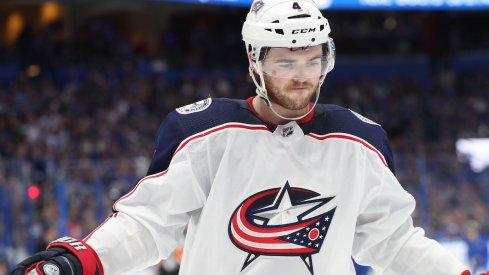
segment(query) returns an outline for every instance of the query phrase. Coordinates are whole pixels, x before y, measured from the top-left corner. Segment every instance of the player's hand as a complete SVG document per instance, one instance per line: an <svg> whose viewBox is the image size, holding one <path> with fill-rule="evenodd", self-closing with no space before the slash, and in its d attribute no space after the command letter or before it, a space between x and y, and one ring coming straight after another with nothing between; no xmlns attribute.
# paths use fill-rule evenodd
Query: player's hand
<svg viewBox="0 0 489 275"><path fill-rule="evenodd" d="M469 275L473 274L469 271L468 270L464 271L461 275ZM480 273L477 275L489 275L489 270L488 272Z"/></svg>
<svg viewBox="0 0 489 275"><path fill-rule="evenodd" d="M39 252L19 263L11 274L14 275L52 275L56 274L71 275L75 275L74 271L81 268L80 264L76 257L65 249L58 247L52 248Z"/></svg>
<svg viewBox="0 0 489 275"><path fill-rule="evenodd" d="M19 263L10 275L96 275L103 275L103 269L100 261L94 250L87 244L81 240L69 237L63 237L49 244L47 250L39 252Z"/></svg>

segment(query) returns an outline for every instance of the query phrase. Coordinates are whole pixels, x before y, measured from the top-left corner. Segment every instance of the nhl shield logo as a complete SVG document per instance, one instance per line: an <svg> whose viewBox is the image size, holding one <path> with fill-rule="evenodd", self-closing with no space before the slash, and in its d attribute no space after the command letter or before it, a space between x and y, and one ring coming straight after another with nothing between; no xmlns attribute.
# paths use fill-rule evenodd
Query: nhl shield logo
<svg viewBox="0 0 489 275"><path fill-rule="evenodd" d="M285 127L281 129L281 135L284 137L288 137L292 135L294 131L294 128L291 126L287 126L289 127Z"/></svg>
<svg viewBox="0 0 489 275"><path fill-rule="evenodd" d="M292 256L301 258L311 275L314 275L312 255L319 252L325 239L336 209L336 197L324 197L317 193L307 189L291 187L287 181L282 188L275 188L259 192L249 197L237 207L230 220L228 230L229 237L235 246L248 254L242 267L242 271L260 256Z"/></svg>

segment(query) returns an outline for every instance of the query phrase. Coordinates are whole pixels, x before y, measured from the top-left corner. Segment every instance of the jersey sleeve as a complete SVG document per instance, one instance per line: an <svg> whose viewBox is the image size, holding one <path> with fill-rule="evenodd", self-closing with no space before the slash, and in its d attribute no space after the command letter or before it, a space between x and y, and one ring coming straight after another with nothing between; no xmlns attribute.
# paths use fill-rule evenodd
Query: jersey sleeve
<svg viewBox="0 0 489 275"><path fill-rule="evenodd" d="M150 175L161 172L167 168L174 153L181 141L185 139L185 136L181 128L175 112L171 112L166 118L160 126L155 141L153 157L147 172L147 175Z"/></svg>
<svg viewBox="0 0 489 275"><path fill-rule="evenodd" d="M462 273L466 268L437 242L426 237L422 229L413 226L411 215L415 207L415 199L403 189L391 171L385 167L381 168L371 166L366 168L366 185L370 187L365 195L364 202L360 210L360 214L357 219L357 223L353 247L353 258L360 264L370 266L382 274L404 274L457 275Z"/></svg>
<svg viewBox="0 0 489 275"><path fill-rule="evenodd" d="M205 198L197 175L190 159L187 147L179 148L177 153L173 148L173 142L169 142L166 149L164 144L159 144L157 149L167 154L156 154L153 169L160 172L150 174L141 180L132 191L118 200L113 207L115 213L84 240L95 250L102 263L105 274L123 274L156 264L162 259L167 258L180 243L183 237L183 231L191 216L192 211L202 208L204 204ZM158 137L164 137L157 142L170 141L171 134L177 134L174 123L171 118L163 123ZM163 167L167 161L167 167Z"/></svg>
<svg viewBox="0 0 489 275"><path fill-rule="evenodd" d="M382 153L387 163L388 167L394 175L395 174L396 174L395 164L393 155L389 140L387 134L384 129L380 126L379 125L382 138L382 142L380 146L379 147L380 152Z"/></svg>

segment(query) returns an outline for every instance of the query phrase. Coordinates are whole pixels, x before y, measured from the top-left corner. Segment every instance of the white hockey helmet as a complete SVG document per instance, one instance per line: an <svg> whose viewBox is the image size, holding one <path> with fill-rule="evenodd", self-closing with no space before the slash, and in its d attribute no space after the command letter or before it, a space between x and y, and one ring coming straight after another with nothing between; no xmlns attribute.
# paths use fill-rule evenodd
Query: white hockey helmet
<svg viewBox="0 0 489 275"><path fill-rule="evenodd" d="M246 47L250 64L250 74L257 87L256 93L265 100L271 108L271 103L267 95L263 74L267 74L266 68L264 68L262 62L265 58L268 50L273 47L282 48L305 48L317 45L323 45L323 55L321 61L321 70L316 77L319 77L319 84L316 93L316 104L319 97L319 91L327 73L333 69L335 61L335 47L332 38L328 37L331 30L328 20L324 18L321 12L313 0L255 0L252 5L242 29L242 34ZM284 119L299 119L307 115L296 118L285 118L276 113L273 109L271 110ZM260 82L256 80L255 73L260 77Z"/></svg>

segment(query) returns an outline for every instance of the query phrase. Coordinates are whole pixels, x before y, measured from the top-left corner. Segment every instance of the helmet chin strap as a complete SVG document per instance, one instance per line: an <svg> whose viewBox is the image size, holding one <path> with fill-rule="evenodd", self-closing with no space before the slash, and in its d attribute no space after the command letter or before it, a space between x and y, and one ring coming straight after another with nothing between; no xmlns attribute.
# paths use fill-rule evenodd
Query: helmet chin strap
<svg viewBox="0 0 489 275"><path fill-rule="evenodd" d="M315 92L316 94L315 100L313 106L304 114L300 116L294 117L288 117L280 115L273 107L272 103L268 97L265 83L263 73L261 69L261 63L257 64L256 72L259 76L261 85L257 82L251 63L249 67L249 72L251 76L256 87L256 92L260 98L262 98L273 113L281 119L294 121L299 120L305 117L312 112L317 104L319 98L320 92L320 88L322 85L326 76L326 72L320 79L319 84Z"/></svg>

